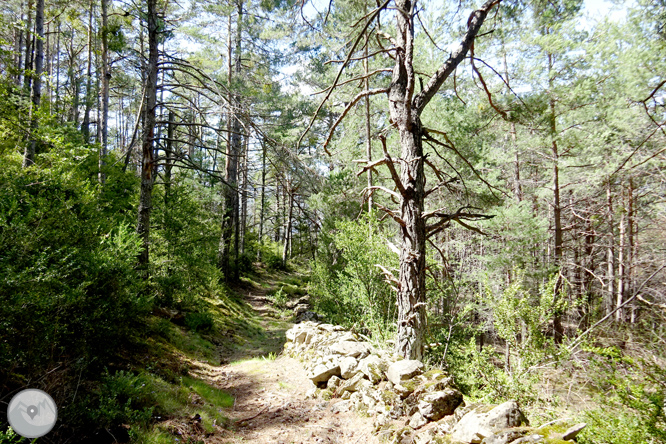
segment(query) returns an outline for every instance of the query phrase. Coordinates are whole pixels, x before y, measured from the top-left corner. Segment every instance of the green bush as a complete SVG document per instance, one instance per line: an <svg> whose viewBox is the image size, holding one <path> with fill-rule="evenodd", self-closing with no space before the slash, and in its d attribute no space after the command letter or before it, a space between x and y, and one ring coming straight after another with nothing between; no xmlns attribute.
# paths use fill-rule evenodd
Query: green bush
<svg viewBox="0 0 666 444"><path fill-rule="evenodd" d="M117 216L101 213L96 186L85 179L85 171L62 171L55 167L51 169L22 169L17 165L7 165L0 172L0 337L5 338L0 344L0 374L9 369L28 378L45 374L63 360L70 361L101 362L117 350L117 346L128 339L141 316L151 308L151 298L144 292L143 284L134 267L140 246L140 239L127 224L115 224ZM112 174L107 180L115 181Z"/></svg>
<svg viewBox="0 0 666 444"><path fill-rule="evenodd" d="M197 332L207 332L211 331L214 325L214 321L213 317L210 313L202 312L193 312L191 313L186 313L184 321L186 326L191 330Z"/></svg>
<svg viewBox="0 0 666 444"><path fill-rule="evenodd" d="M370 216L357 221L337 221L332 233L322 233L321 248L313 269L312 280L309 285L309 291L314 297L315 309L332 322L370 334L379 339L388 339L393 335L396 316L395 293L386 282L379 265L389 269L397 270L397 257L388 247L379 222Z"/></svg>

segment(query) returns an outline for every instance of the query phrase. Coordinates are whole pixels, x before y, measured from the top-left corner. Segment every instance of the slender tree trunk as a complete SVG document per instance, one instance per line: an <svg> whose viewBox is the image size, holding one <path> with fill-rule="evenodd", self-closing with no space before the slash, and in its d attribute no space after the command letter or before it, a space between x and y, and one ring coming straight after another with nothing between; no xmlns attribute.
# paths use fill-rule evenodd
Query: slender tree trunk
<svg viewBox="0 0 666 444"><path fill-rule="evenodd" d="M370 100L369 96L365 96L365 121L366 143L366 153L368 164L372 163L372 143L371 136L370 113ZM365 90L369 90L369 65L368 54L369 38L366 31L366 36L364 50L364 56L363 65L365 78L364 83ZM372 173L372 169L368 169L367 173L368 201L368 212L371 213L373 208L373 199L372 194L370 191L373 184ZM367 12L367 3L366 5L366 14Z"/></svg>
<svg viewBox="0 0 666 444"><path fill-rule="evenodd" d="M248 187L248 152L249 138L245 137L243 140L242 173L242 183L240 191L241 192L240 219L240 252L242 255L245 251L245 244L247 220Z"/></svg>
<svg viewBox="0 0 666 444"><path fill-rule="evenodd" d="M148 10L147 19L148 41L149 54L147 67L145 93L145 124L143 129L142 146L141 177L140 199L139 203L137 231L142 240L142 250L139 257L140 264L147 267L149 263L150 229L152 205L152 195L154 180L154 132L156 121L157 91L158 56L158 23L157 0L147 0Z"/></svg>
<svg viewBox="0 0 666 444"><path fill-rule="evenodd" d="M241 147L240 96L236 94L231 94L228 124L229 135L228 139L225 174L227 182L224 187L224 204L220 245L218 251L218 265L225 275L225 279L229 282L234 282L238 280L238 267L231 267L230 261L232 256L237 259L239 235L238 230L239 201L238 178L238 165ZM230 40L228 58L229 64L228 78L230 90L234 88L233 82L235 77L240 79L241 69L241 51L242 11L243 5L242 0L238 0L237 7L237 18L235 38L233 49ZM231 35L231 14L229 20L229 35ZM231 63L235 57L235 64Z"/></svg>
<svg viewBox="0 0 666 444"><path fill-rule="evenodd" d="M266 169L266 144L265 139L262 139L262 160L261 183L261 198L259 220L259 239L260 245L263 245L263 232L264 228L265 208L265 199ZM259 260L261 257L261 249L257 253L257 259Z"/></svg>
<svg viewBox="0 0 666 444"><path fill-rule="evenodd" d="M294 191L291 186L290 182L287 182L286 190L287 194L286 199L288 202L286 212L287 210L287 218L284 239L282 259L283 266L286 266L290 250L290 244L292 235L291 230L292 232L293 205L294 199Z"/></svg>
<svg viewBox="0 0 666 444"><path fill-rule="evenodd" d="M31 136L26 147L24 155L23 167L27 167L33 164L35 160L36 150L36 133L39 124L37 115L41 100L41 79L44 55L43 43L44 35L44 0L37 0L36 4L35 21L35 60L34 79L32 83L31 127L30 132Z"/></svg>
<svg viewBox="0 0 666 444"><path fill-rule="evenodd" d="M17 36L15 42L15 65L17 69L15 79L15 86L20 87L22 79L22 73L21 68L23 61L23 44L24 38L23 29L17 27L16 30ZM21 0L20 7L20 21L22 22L24 18L23 12L24 8L24 4Z"/></svg>
<svg viewBox="0 0 666 444"><path fill-rule="evenodd" d="M617 274L618 278L618 282L616 292L616 303L615 307L617 310L615 313L615 318L617 322L624 321L625 317L624 309L620 308L624 302L626 281L626 259L627 247L626 224L627 210L625 206L621 211L619 225L618 265L618 270ZM625 194L624 190L624 186L621 186L622 194ZM626 205L626 200L621 197L621 203L624 199Z"/></svg>
<svg viewBox="0 0 666 444"><path fill-rule="evenodd" d="M105 176L102 170L104 166L105 159L108 149L108 126L109 104L109 85L111 77L109 66L108 43L108 0L101 0L101 18L102 22L101 43L101 62L102 68L101 101L101 118L99 123L101 130L101 139L99 155L99 180L102 185L105 181Z"/></svg>
<svg viewBox="0 0 666 444"><path fill-rule="evenodd" d="M556 301L561 298L562 280L563 270L561 270L563 253L563 238L561 209L559 175L559 149L557 141L557 130L555 104L555 100L552 96L549 100L550 117L551 154L553 161L553 212L554 234L554 264L558 273L554 291L554 297ZM564 330L561 321L561 314L558 309L554 315L553 322L554 339L556 343L560 343L563 338ZM553 55L548 53L548 60L549 72L552 72L554 64ZM549 79L549 85L552 91L554 80L551 76Z"/></svg>
<svg viewBox="0 0 666 444"><path fill-rule="evenodd" d="M88 27L88 53L86 81L86 89L85 102L84 115L81 130L87 144L90 140L90 114L92 106L92 102L93 98L92 91L93 41L93 18L94 0L90 0L89 6Z"/></svg>
<svg viewBox="0 0 666 444"><path fill-rule="evenodd" d="M614 303L613 299L615 292L615 247L614 224L614 214L612 197L610 179L607 181L607 187L606 191L607 197L607 207L609 228L607 254L607 295L605 303L606 314L610 313L613 309Z"/></svg>
<svg viewBox="0 0 666 444"><path fill-rule="evenodd" d="M24 75L23 79L24 83L24 88L26 95L30 95L32 76L28 73L32 68L33 47L32 18L33 0L28 0L27 9L27 19L25 47L24 70Z"/></svg>

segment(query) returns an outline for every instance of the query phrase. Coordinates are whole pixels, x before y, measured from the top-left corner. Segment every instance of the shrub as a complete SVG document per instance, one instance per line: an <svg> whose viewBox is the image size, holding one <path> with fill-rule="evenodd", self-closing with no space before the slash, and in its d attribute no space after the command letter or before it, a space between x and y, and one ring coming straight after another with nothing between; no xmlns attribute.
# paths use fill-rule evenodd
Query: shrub
<svg viewBox="0 0 666 444"><path fill-rule="evenodd" d="M186 313L184 321L186 326L191 330L197 332L207 332L211 331L214 325L214 319L210 313L193 312L191 313Z"/></svg>

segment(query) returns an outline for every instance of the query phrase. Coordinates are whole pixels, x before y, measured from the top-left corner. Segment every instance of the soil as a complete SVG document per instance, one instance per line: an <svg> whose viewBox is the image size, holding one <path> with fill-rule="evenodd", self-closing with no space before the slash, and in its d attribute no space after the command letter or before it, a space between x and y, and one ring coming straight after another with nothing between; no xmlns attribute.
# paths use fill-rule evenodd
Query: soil
<svg viewBox="0 0 666 444"><path fill-rule="evenodd" d="M199 436L199 442L214 443L264 443L281 444L302 443L379 444L379 439L373 435L372 419L358 416L355 412L335 412L331 409L340 399L325 401L321 399L306 399L306 393L312 385L306 376L306 372L298 360L279 355L285 340L284 333L292 324L279 319L279 314L271 305L269 300L262 291L248 291L245 298L257 313L266 333L259 348L249 340L246 347L222 351L223 362L231 362L218 367L199 362L190 369L192 374L233 395L236 404L223 412L229 419L229 423L217 429L218 433ZM262 351L265 357L256 357Z"/></svg>

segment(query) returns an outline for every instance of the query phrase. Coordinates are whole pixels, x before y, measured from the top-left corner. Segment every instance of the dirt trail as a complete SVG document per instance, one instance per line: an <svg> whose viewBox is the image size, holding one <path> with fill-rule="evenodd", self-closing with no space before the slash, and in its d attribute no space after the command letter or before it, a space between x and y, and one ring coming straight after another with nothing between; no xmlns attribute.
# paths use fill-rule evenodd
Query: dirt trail
<svg viewBox="0 0 666 444"><path fill-rule="evenodd" d="M263 291L251 291L246 296L246 300L260 316L259 320L266 332L259 347L249 341L248 346L229 353L223 361L232 363L218 367L201 364L192 369L193 374L230 393L235 397L235 406L224 413L232 421L222 433L207 437L206 443L268 443L281 444L302 443L379 444L378 438L372 434L372 419L363 418L352 412L336 412L333 408L340 399L325 401L318 399L306 399L306 392L311 385L302 366L297 360L284 356L273 357L279 354L285 341L284 332L292 325L275 318L277 312L270 304ZM261 350L265 354L274 353L271 357L257 358Z"/></svg>

